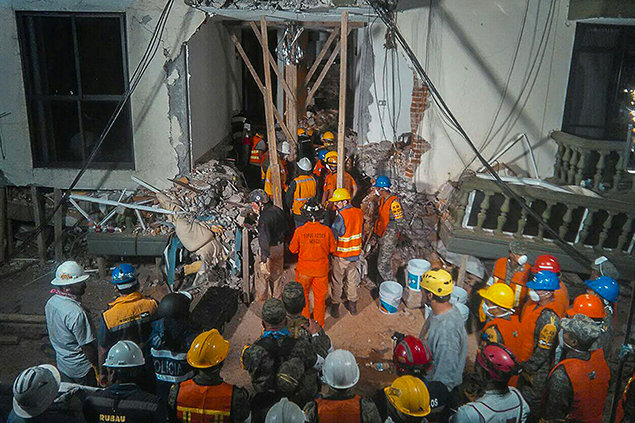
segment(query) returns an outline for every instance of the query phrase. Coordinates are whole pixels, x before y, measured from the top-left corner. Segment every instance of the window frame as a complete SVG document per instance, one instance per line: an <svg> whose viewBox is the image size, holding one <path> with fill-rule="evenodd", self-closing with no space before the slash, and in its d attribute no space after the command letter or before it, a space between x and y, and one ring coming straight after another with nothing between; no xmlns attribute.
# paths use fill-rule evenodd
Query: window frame
<svg viewBox="0 0 635 423"><path fill-rule="evenodd" d="M83 167L88 156L85 146L84 132L82 114L82 101L101 102L119 102L124 96L129 87L129 71L126 12L65 12L22 10L16 10L15 13L25 94L25 101L27 110L33 168L64 168L79 169ZM57 17L70 18L73 38L74 65L76 76L77 95L63 94L37 94L32 84L33 78L31 74L33 62L38 64L40 57L31 58L27 56L26 52L30 51L25 44L27 40L25 30L28 17ZM119 21L121 44L123 86L124 90L122 94L86 94L82 93L82 87L77 28L76 18L117 18ZM33 110L35 102L49 103L56 100L61 101L75 102L77 108L78 126L80 131L82 144L82 162L68 162L57 160L39 160L38 149L50 149L50 144L43 146L36 132L39 124L36 120L47 121L35 116ZM109 169L136 170L134 133L131 98L117 119L127 114L128 129L130 136L130 155L129 160L122 162L90 162L88 169ZM30 59L32 63L26 63Z"/></svg>

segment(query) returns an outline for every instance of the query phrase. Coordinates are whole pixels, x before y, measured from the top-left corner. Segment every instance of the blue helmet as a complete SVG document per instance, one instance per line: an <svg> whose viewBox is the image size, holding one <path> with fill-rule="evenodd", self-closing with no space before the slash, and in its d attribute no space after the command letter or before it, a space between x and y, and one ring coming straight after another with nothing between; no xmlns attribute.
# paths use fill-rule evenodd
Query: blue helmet
<svg viewBox="0 0 635 423"><path fill-rule="evenodd" d="M531 289L537 290L541 290L554 291L560 289L560 284L558 276L556 273L549 271L540 271L534 275L531 281L527 282L526 286Z"/></svg>
<svg viewBox="0 0 635 423"><path fill-rule="evenodd" d="M614 303L617 299L619 295L620 287L616 280L610 277L606 276L601 276L593 280L589 280L585 281L586 286L591 289L599 296L611 303Z"/></svg>
<svg viewBox="0 0 635 423"><path fill-rule="evenodd" d="M132 282L136 281L137 277L135 269L131 264L127 263L123 263L116 265L112 272L112 276L111 283L112 283L118 286Z"/></svg>
<svg viewBox="0 0 635 423"><path fill-rule="evenodd" d="M328 153L328 150L324 148L318 150L318 156L319 160L320 160L324 161L327 153Z"/></svg>
<svg viewBox="0 0 635 423"><path fill-rule="evenodd" d="M374 186L380 188L387 188L391 187L391 183L390 179L386 176L384 175L380 175L382 176L378 176L375 182Z"/></svg>

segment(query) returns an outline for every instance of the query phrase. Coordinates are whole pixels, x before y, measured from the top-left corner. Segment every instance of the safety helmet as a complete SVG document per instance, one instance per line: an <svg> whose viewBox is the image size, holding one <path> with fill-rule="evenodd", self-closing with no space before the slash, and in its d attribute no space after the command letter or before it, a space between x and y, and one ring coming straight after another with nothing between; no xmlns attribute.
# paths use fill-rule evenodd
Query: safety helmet
<svg viewBox="0 0 635 423"><path fill-rule="evenodd" d="M611 303L616 302L619 295L620 287L616 280L614 278L607 276L601 276L593 280L589 280L585 281L586 286L594 291L598 295L603 298L607 301Z"/></svg>
<svg viewBox="0 0 635 423"><path fill-rule="evenodd" d="M16 415L24 419L29 419L37 416L41 414L52 404L56 397L61 383L61 376L58 370L53 366L48 364L44 364L26 369L20 373L14 382L12 390L13 394L13 410Z"/></svg>
<svg viewBox="0 0 635 423"><path fill-rule="evenodd" d="M279 145L278 150L279 152L283 154L290 154L291 150L291 148L289 142L285 141L284 141Z"/></svg>
<svg viewBox="0 0 635 423"><path fill-rule="evenodd" d="M335 189L330 199L329 198L329 202L334 202L347 200L351 200L351 196L349 191L345 188L338 188L336 189Z"/></svg>
<svg viewBox="0 0 635 423"><path fill-rule="evenodd" d="M249 195L249 201L253 203L267 203L271 200L270 199L269 195L262 189L256 189L252 191L251 191Z"/></svg>
<svg viewBox="0 0 635 423"><path fill-rule="evenodd" d="M602 319L607 316L601 299L595 295L587 294L582 294L575 298L571 307L566 312L568 316L572 317L579 313L587 316L592 319Z"/></svg>
<svg viewBox="0 0 635 423"><path fill-rule="evenodd" d="M323 140L327 141L331 141L335 139L333 132L329 131L325 131L327 132L324 132L321 138Z"/></svg>
<svg viewBox="0 0 635 423"><path fill-rule="evenodd" d="M609 261L607 257L602 256L595 259L591 266L592 270L597 272L601 276L608 276L614 279L619 279L619 272L613 263Z"/></svg>
<svg viewBox="0 0 635 423"><path fill-rule="evenodd" d="M290 401L285 397L272 406L267 413L265 420L265 423L303 423L307 421L304 413L298 405Z"/></svg>
<svg viewBox="0 0 635 423"><path fill-rule="evenodd" d="M406 374L424 374L429 366L431 365L433 360L431 352L427 345L422 342L419 338L409 335L403 338L395 347L393 353L393 362L398 372Z"/></svg>
<svg viewBox="0 0 635 423"><path fill-rule="evenodd" d="M140 348L135 342L128 340L120 340L109 350L103 366L114 368L127 368L143 366L145 361L142 350Z"/></svg>
<svg viewBox="0 0 635 423"><path fill-rule="evenodd" d="M526 285L529 289L538 290L554 291L560 289L560 284L558 276L556 273L549 271L540 271L534 275L532 280L526 283Z"/></svg>
<svg viewBox="0 0 635 423"><path fill-rule="evenodd" d="M328 150L324 148L320 148L317 153L318 155L318 159L322 161L324 161L326 156L328 152Z"/></svg>
<svg viewBox="0 0 635 423"><path fill-rule="evenodd" d="M495 283L484 289L479 289L478 293L481 297L490 301L500 307L507 309L512 309L514 306L514 302L515 298L514 293L511 287L504 283Z"/></svg>
<svg viewBox="0 0 635 423"><path fill-rule="evenodd" d="M137 275L135 269L133 265L128 263L122 263L117 265L116 265L112 272L111 277L111 282L115 285L120 289L125 289L129 288L133 286L137 283Z"/></svg>
<svg viewBox="0 0 635 423"><path fill-rule="evenodd" d="M548 255L541 255L537 257L531 270L533 274L542 271L549 271L553 272L557 274L560 273L561 269L560 265L558 261L554 256Z"/></svg>
<svg viewBox="0 0 635 423"><path fill-rule="evenodd" d="M194 340L187 354L187 361L189 365L195 368L210 368L224 361L227 356L229 351L230 343L224 339L217 329L212 329L198 335Z"/></svg>
<svg viewBox="0 0 635 423"><path fill-rule="evenodd" d="M380 188L387 188L391 187L391 181L387 176L383 175L377 177L374 186Z"/></svg>
<svg viewBox="0 0 635 423"><path fill-rule="evenodd" d="M446 270L440 269L432 269L423 274L421 281L421 288L433 293L437 296L441 297L452 294L453 289L453 284L451 275Z"/></svg>
<svg viewBox="0 0 635 423"><path fill-rule="evenodd" d="M157 314L162 318L186 319L188 317L191 300L185 293L174 292L168 294L162 298L158 306Z"/></svg>
<svg viewBox="0 0 635 423"><path fill-rule="evenodd" d="M74 261L66 261L57 267L56 273L56 277L51 282L52 285L57 286L65 286L74 284L79 283L88 279L89 275L85 273L83 267Z"/></svg>
<svg viewBox="0 0 635 423"><path fill-rule="evenodd" d="M259 141L265 138L263 136L260 132L256 132L256 133L253 137L254 139L258 139Z"/></svg>
<svg viewBox="0 0 635 423"><path fill-rule="evenodd" d="M303 128L299 127L298 129L297 127L297 136L307 135L306 134L306 130Z"/></svg>
<svg viewBox="0 0 635 423"><path fill-rule="evenodd" d="M429 391L424 382L420 379L411 375L406 375L398 378L389 386L384 389L386 396L392 405L400 412L408 416L423 417L427 415L431 412Z"/></svg>
<svg viewBox="0 0 635 423"><path fill-rule="evenodd" d="M329 151L325 156L325 163L331 165L336 165L338 160L338 153L334 151Z"/></svg>
<svg viewBox="0 0 635 423"><path fill-rule="evenodd" d="M311 171L312 167L311 162L308 158L304 157L300 159L297 164L299 169L300 169L304 171Z"/></svg>
<svg viewBox="0 0 635 423"><path fill-rule="evenodd" d="M503 382L507 381L511 377L519 373L520 369L519 363L513 353L504 346L498 343L489 343L477 352L476 362L489 376L493 380Z"/></svg>
<svg viewBox="0 0 635 423"><path fill-rule="evenodd" d="M347 389L356 385L359 380L360 375L360 371L355 358L351 352L346 350L338 349L329 353L325 359L322 369L322 378L324 382L332 388L337 389Z"/></svg>
<svg viewBox="0 0 635 423"><path fill-rule="evenodd" d="M320 202L316 198L311 198L303 204L301 210L301 214L308 218L312 219L319 220L323 217L324 212L324 208Z"/></svg>

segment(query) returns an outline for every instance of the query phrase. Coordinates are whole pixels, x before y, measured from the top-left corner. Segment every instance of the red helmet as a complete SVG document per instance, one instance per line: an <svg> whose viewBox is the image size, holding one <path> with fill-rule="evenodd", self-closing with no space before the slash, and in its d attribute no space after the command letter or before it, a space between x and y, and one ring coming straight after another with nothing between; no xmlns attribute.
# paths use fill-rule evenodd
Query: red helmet
<svg viewBox="0 0 635 423"><path fill-rule="evenodd" d="M561 269L560 265L558 261L554 256L548 255L541 255L537 257L531 270L535 274L541 271L550 271L556 273L560 273Z"/></svg>
<svg viewBox="0 0 635 423"><path fill-rule="evenodd" d="M506 382L511 377L519 373L520 369L520 365L511 351L501 344L495 343L487 343L478 353L476 359L477 364L495 381Z"/></svg>
<svg viewBox="0 0 635 423"><path fill-rule="evenodd" d="M425 373L432 362L432 355L429 348L419 339L413 336L409 335L403 338L396 346L393 352L393 361L398 373L411 374Z"/></svg>

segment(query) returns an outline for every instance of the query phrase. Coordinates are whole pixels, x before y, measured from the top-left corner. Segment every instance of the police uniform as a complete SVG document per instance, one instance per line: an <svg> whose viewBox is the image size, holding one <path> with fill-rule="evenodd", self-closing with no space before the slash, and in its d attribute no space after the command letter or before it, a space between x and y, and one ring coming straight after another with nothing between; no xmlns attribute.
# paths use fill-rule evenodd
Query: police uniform
<svg viewBox="0 0 635 423"><path fill-rule="evenodd" d="M374 229L374 233L379 237L379 249L377 267L380 275L384 281L394 279L391 262L396 248L397 239L399 234L399 225L404 219L404 215L403 210L399 201L394 194L385 199L380 197L378 216Z"/></svg>
<svg viewBox="0 0 635 423"><path fill-rule="evenodd" d="M129 383L113 385L106 389L92 393L84 400L83 411L87 423L97 423L112 422L157 423L165 421L165 413L159 406L159 400L156 396L141 391L135 384Z"/></svg>
<svg viewBox="0 0 635 423"><path fill-rule="evenodd" d="M329 395L324 396L308 403L304 409L308 423L353 423L357 422L366 423L378 423L382 421L376 406L372 400L363 398L350 392L350 390L346 390L341 392L333 392Z"/></svg>

